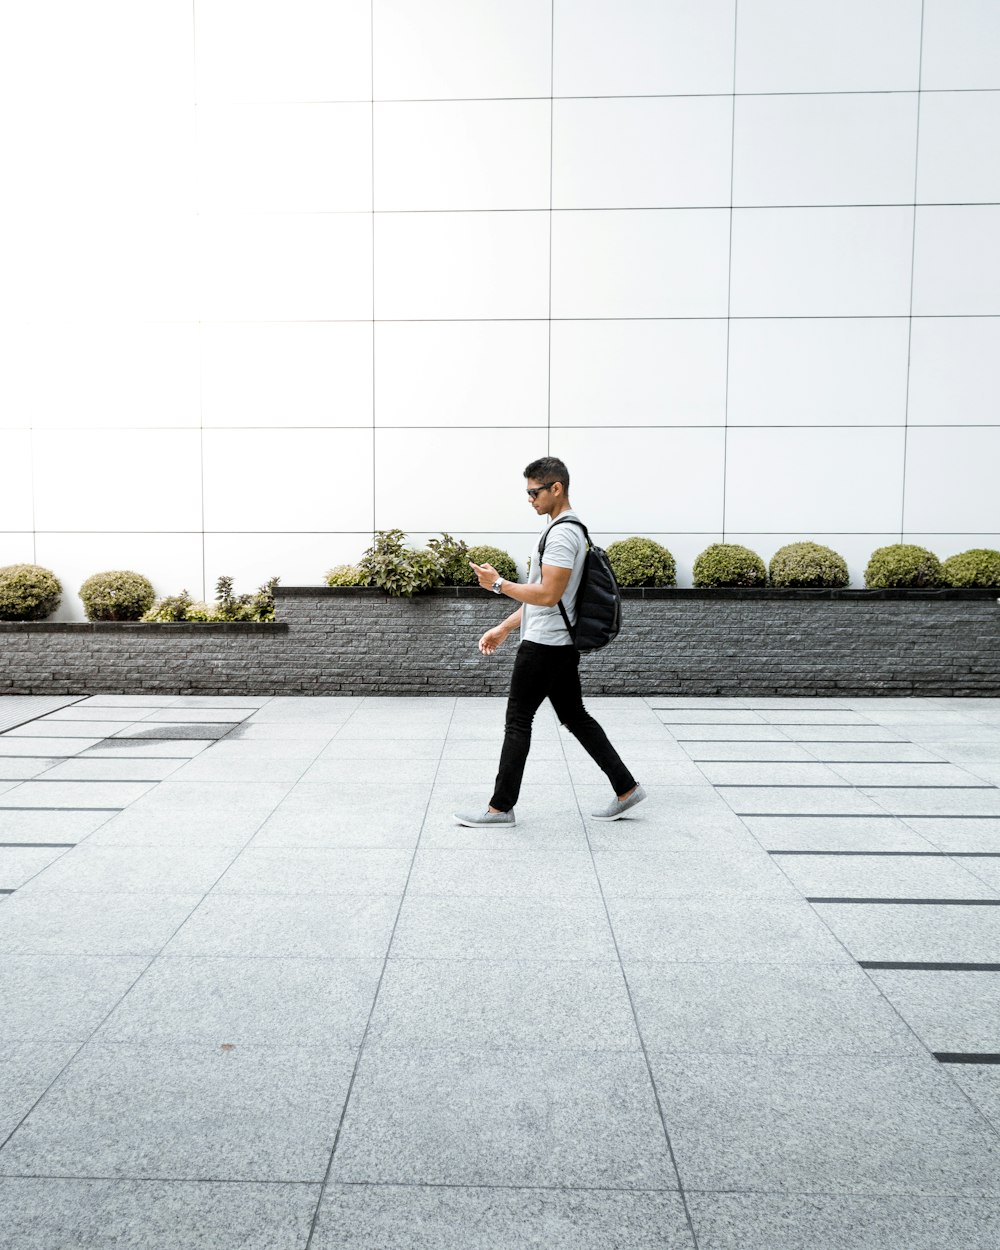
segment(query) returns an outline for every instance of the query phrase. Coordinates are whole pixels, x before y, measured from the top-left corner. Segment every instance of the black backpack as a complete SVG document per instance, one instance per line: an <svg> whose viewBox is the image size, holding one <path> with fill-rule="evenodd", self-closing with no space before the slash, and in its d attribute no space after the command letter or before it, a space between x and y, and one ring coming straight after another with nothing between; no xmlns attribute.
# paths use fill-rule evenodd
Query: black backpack
<svg viewBox="0 0 1000 1250"><path fill-rule="evenodd" d="M540 539L538 553L540 565L548 535L554 525L565 523L577 524L583 531L587 544L584 566L576 603L577 622L575 627L571 626L568 615L561 600L558 605L574 646L583 654L601 649L616 638L621 628L621 595L606 552L592 543L585 525L574 517L551 522Z"/></svg>

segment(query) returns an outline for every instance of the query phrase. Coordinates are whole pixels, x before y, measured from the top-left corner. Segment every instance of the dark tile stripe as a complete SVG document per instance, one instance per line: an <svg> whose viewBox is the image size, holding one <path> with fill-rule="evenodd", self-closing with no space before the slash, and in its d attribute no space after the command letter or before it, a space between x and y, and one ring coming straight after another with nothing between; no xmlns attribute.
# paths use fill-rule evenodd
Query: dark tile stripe
<svg viewBox="0 0 1000 1250"><path fill-rule="evenodd" d="M1000 906L1000 899L912 898L848 897L807 897L806 901L816 904L834 904L909 905L920 906L924 905L945 906Z"/></svg>
<svg viewBox="0 0 1000 1250"><path fill-rule="evenodd" d="M980 1064L993 1065L1000 1064L1000 1053L933 1052L936 1059L943 1063L960 1064Z"/></svg>
<svg viewBox="0 0 1000 1250"><path fill-rule="evenodd" d="M0 849L21 848L25 847L34 848L69 848L78 845L74 842L0 842Z"/></svg>
<svg viewBox="0 0 1000 1250"><path fill-rule="evenodd" d="M871 960L857 960L858 964L861 968L871 970L890 970L949 971L1000 972L1000 963L940 962L875 961Z"/></svg>
<svg viewBox="0 0 1000 1250"><path fill-rule="evenodd" d="M73 811L90 812L98 812L102 811L113 812L119 812L125 809L121 807L64 807L0 806L0 811L29 812L33 811L56 812L69 812Z"/></svg>
<svg viewBox="0 0 1000 1250"><path fill-rule="evenodd" d="M1000 858L1000 852L955 852L933 851L871 850L831 850L773 849L766 852L773 856L790 856L797 855L893 857L930 857L953 858Z"/></svg>

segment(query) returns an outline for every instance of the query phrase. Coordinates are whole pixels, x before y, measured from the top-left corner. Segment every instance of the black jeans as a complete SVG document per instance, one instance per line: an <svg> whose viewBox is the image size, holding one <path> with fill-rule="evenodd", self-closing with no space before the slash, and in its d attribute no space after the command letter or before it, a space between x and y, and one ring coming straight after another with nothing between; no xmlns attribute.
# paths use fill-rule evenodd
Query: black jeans
<svg viewBox="0 0 1000 1250"><path fill-rule="evenodd" d="M515 660L506 715L505 735L495 789L489 805L501 811L509 811L517 802L530 745L533 716L545 698L549 698L560 721L577 739L608 777L616 794L622 794L636 785L635 780L614 749L603 729L584 707L578 671L579 654L574 646L554 646L525 641L520 644Z"/></svg>

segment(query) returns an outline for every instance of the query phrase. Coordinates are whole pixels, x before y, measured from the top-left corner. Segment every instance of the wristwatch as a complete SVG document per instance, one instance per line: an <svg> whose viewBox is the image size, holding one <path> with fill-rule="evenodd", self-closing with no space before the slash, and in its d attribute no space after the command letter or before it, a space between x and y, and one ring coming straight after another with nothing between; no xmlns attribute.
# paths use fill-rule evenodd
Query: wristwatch
<svg viewBox="0 0 1000 1250"><path fill-rule="evenodd" d="M492 584L491 588L495 594L499 595L502 594L502 587L503 579L496 579Z"/></svg>

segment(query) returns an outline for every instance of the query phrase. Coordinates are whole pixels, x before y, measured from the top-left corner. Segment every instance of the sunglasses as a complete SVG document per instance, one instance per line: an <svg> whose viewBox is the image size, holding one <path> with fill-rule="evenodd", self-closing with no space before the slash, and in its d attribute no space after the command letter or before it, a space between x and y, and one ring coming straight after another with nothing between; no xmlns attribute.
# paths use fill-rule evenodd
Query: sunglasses
<svg viewBox="0 0 1000 1250"><path fill-rule="evenodd" d="M555 483L554 481L537 488L526 488L526 492L531 500L535 500L542 491L550 489Z"/></svg>

